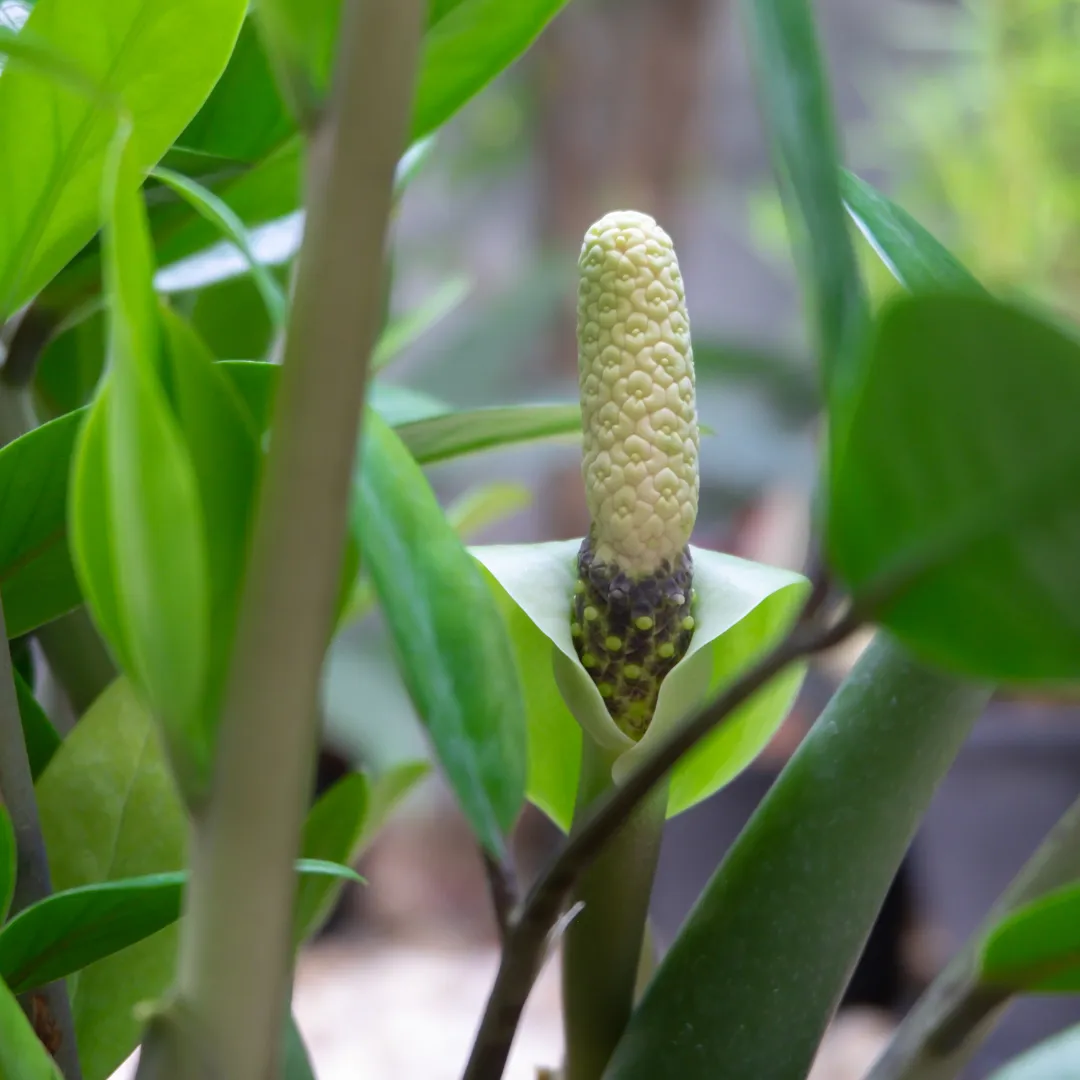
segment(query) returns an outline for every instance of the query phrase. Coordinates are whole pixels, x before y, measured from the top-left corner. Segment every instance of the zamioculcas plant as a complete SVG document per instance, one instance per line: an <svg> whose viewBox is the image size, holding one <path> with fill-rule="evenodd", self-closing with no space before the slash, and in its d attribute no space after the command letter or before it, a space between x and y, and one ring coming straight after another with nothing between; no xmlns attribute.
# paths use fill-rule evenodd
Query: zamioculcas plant
<svg viewBox="0 0 1080 1080"><path fill-rule="evenodd" d="M0 30L0 173L4 176L0 239L0 623L12 647L0 652L0 1072L11 1080L105 1080L139 1044L141 1080L310 1080L314 1073L288 1006L295 950L323 921L349 866L426 764L346 777L311 805L321 669L335 631L378 603L429 746L483 853L502 937L501 963L464 1069L467 1080L499 1080L531 987L553 945L562 950L566 1080L804 1080L894 874L932 795L997 684L1071 689L1080 678L1080 450L1080 349L1071 330L991 295L900 208L842 171L807 0L742 0L742 16L806 302L825 410L814 546L805 577L690 545L698 501L699 430L687 299L670 237L645 213L613 211L587 231L578 269L580 402L461 410L384 382L380 372L426 317L386 318L388 232L400 197L439 127L534 40L564 0L259 0L36 0L21 30ZM1074 807L1031 859L978 934L913 1011L871 1073L873 1080L952 1080L1014 995L1080 991L1080 812ZM783 719L809 659L866 623L879 632L762 802L663 958L646 943L648 899L663 821L719 789L755 758ZM580 432L590 528L584 539L467 550L460 534L517 504L521 491L484 488L444 513L423 466L485 449ZM247 305L222 323L212 278L176 297L159 271L226 237L244 259ZM564 830L566 837L524 894L514 876L510 837L527 798ZM872 312L857 267L849 214L908 294ZM287 275L261 263L250 230L302 209L305 229ZM1012 1063L1007 1080L1080 1067L1072 1034ZM43 671L67 693L75 725L42 707Z"/></svg>

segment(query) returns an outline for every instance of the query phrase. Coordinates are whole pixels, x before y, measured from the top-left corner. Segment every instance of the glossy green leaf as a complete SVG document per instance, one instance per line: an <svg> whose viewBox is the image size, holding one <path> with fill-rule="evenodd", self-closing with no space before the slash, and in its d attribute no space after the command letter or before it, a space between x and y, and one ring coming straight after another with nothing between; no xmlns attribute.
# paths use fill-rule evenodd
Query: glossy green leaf
<svg viewBox="0 0 1080 1080"><path fill-rule="evenodd" d="M364 774L354 773L341 779L322 795L308 813L304 826L300 851L307 858L317 857L347 863L353 862L364 827L369 805L369 784ZM339 892L336 881L310 879L299 884L296 900L294 920L298 938L302 940L312 935L327 917Z"/></svg>
<svg viewBox="0 0 1080 1080"><path fill-rule="evenodd" d="M1080 678L1080 582L1075 555L1080 539L1080 447L1073 436L1074 418L1080 410L1080 344L1024 311L979 297L926 296L900 299L885 310L868 352L864 386L850 426L846 453L834 463L828 525L830 560L859 603L924 657L961 672L1001 680L1055 680Z"/></svg>
<svg viewBox="0 0 1080 1080"><path fill-rule="evenodd" d="M65 977L143 941L177 921L181 915L184 889L189 876L184 870L90 884L58 892L22 911L0 930L0 976L13 991L20 994ZM296 864L302 888L313 882L324 883L360 879L350 868L330 861L305 859Z"/></svg>
<svg viewBox="0 0 1080 1080"><path fill-rule="evenodd" d="M395 426L400 437L410 450L417 461L426 464L498 447L564 436L578 436L581 429L580 404L566 404L505 406L455 411L433 417Z"/></svg>
<svg viewBox="0 0 1080 1080"><path fill-rule="evenodd" d="M81 601L81 594L71 565L65 520L71 455L83 416L73 413L36 428L0 449L0 554L0 587L9 637L17 637L75 608Z"/></svg>
<svg viewBox="0 0 1080 1080"><path fill-rule="evenodd" d="M16 882L17 864L16 840L10 816L5 806L0 805L0 925L6 920L10 907Z"/></svg>
<svg viewBox="0 0 1080 1080"><path fill-rule="evenodd" d="M800 575L693 547L696 627L687 654L664 679L652 724L637 744L616 728L593 681L579 661L569 628L579 540L527 545L479 547L470 550L487 571L508 624L526 694L529 734L529 798L565 830L572 816L580 756L580 724L599 745L616 755L614 778L623 777L670 730L716 694L788 629L805 595L806 583ZM786 715L803 676L801 668L793 667L749 700L737 713L677 766L672 775L668 812L674 816L728 783L760 753Z"/></svg>
<svg viewBox="0 0 1080 1080"><path fill-rule="evenodd" d="M205 545L209 608L207 683L201 707L203 720L212 731L224 685L238 613L257 489L261 472L261 454L258 436L248 417L243 402L191 326L166 307L161 313L173 409L183 435L197 483L199 503L206 530Z"/></svg>
<svg viewBox="0 0 1080 1080"><path fill-rule="evenodd" d="M417 760L403 762L388 768L369 782L369 801L364 827L358 844L357 855L363 852L386 823L393 812L421 780L429 776L430 766L426 761Z"/></svg>
<svg viewBox="0 0 1080 1080"><path fill-rule="evenodd" d="M143 204L130 182L119 179L109 194L104 242L110 367L104 429L107 498L100 507L84 497L75 501L82 513L97 516L107 535L100 542L110 552L121 641L108 641L122 662L126 658L166 731L184 786L199 784L209 768L210 752L203 713L210 656L210 608L217 587L207 546L205 510L199 495L204 473L192 456L162 383L167 369L174 380L187 365L165 362L176 350L165 344L152 279L152 257ZM108 639L112 611L98 613L94 602L106 583L88 582L85 574L94 564L80 553L78 564L93 614ZM134 166L126 148L119 157L116 175L121 176ZM183 382L175 388L181 416L188 393ZM81 523L74 534L77 545L83 536ZM86 474L76 469L76 484Z"/></svg>
<svg viewBox="0 0 1080 1080"><path fill-rule="evenodd" d="M99 698L67 737L37 784L37 797L55 890L65 890L126 878L183 870L188 822L161 745L155 723L127 680L119 679ZM172 927L83 970L69 982L84 1080L107 1080L136 1046L142 1029L133 1012L137 1004L159 998L170 985L175 965L176 931Z"/></svg>
<svg viewBox="0 0 1080 1080"><path fill-rule="evenodd" d="M433 131L529 48L547 24L565 6L566 0L517 0L510 6L499 0L462 0L458 3L433 5L424 47L414 109L413 138L419 138Z"/></svg>
<svg viewBox="0 0 1080 1080"><path fill-rule="evenodd" d="M424 475L404 444L376 414L368 412L352 513L353 526L395 645L403 677L449 781L480 842L499 856L524 799L526 763L524 708L513 655L482 575L445 519Z"/></svg>
<svg viewBox="0 0 1080 1080"><path fill-rule="evenodd" d="M99 306L94 312L59 333L48 344L38 360L33 383L35 402L43 419L52 419L85 406L90 403L105 366L105 320L103 311Z"/></svg>
<svg viewBox="0 0 1080 1080"><path fill-rule="evenodd" d="M188 319L214 356L230 360L241 357L263 361L270 355L275 339L275 331L260 294L249 273L196 289L187 314ZM183 308L190 294L176 296L176 307Z"/></svg>
<svg viewBox="0 0 1080 1080"><path fill-rule="evenodd" d="M1043 992L1060 993L1080 993L1080 886L1073 884L1054 891L1010 914L991 931L983 945L980 968L980 980L989 985L1003 987L1021 993Z"/></svg>
<svg viewBox="0 0 1080 1080"><path fill-rule="evenodd" d="M5 986L0 983L0 1075L6 1080L63 1080L59 1069L42 1044L13 993Z"/></svg>
<svg viewBox="0 0 1080 1080"><path fill-rule="evenodd" d="M110 96L102 84L98 82L68 56L30 30L16 31L5 25L0 25L0 57L5 58L5 66L16 67L24 65L34 73L46 76L107 109L117 109L118 101Z"/></svg>
<svg viewBox="0 0 1080 1080"><path fill-rule="evenodd" d="M986 291L965 267L907 212L858 177L846 171L841 173L841 187L845 204L850 215L868 242L897 281L908 290L915 293L941 291L986 295Z"/></svg>
<svg viewBox="0 0 1080 1080"><path fill-rule="evenodd" d="M724 1080L801 1080L806 1077L896 872L934 792L990 696L989 688L969 686L921 665L892 642L880 637L868 648L773 785L709 884L650 982L605 1073L606 1080L682 1080L723 1075Z"/></svg>
<svg viewBox="0 0 1080 1080"><path fill-rule="evenodd" d="M444 282L418 307L396 318L391 319L381 334L372 353L371 370L376 372L384 368L409 346L419 339L435 325L454 311L462 304L471 292L471 284L467 278L453 277Z"/></svg>
<svg viewBox="0 0 1080 1080"><path fill-rule="evenodd" d="M772 149L774 166L792 236L796 260L810 312L822 372L830 403L846 408L858 382L858 352L866 325L866 300L840 194L837 141L831 105L810 0L741 0L740 8L753 62L758 98ZM830 432L837 434L835 420Z"/></svg>
<svg viewBox="0 0 1080 1080"><path fill-rule="evenodd" d="M38 0L23 31L69 59L109 96L121 99L132 126L132 169L125 177L128 195L137 188L143 170L156 162L197 112L227 64L246 9L246 0ZM0 318L6 317L47 283L91 238L98 227L102 170L116 126L116 112L24 65L10 65L0 76L0 169L5 177L4 214L0 221Z"/></svg>
<svg viewBox="0 0 1080 1080"><path fill-rule="evenodd" d="M1067 1029L1028 1050L992 1074L989 1080L1074 1080L1080 1073L1080 1025Z"/></svg>
<svg viewBox="0 0 1080 1080"><path fill-rule="evenodd" d="M62 740L34 695L32 690L20 673L15 671L14 678L23 735L30 766L32 778L36 781L51 760Z"/></svg>
<svg viewBox="0 0 1080 1080"><path fill-rule="evenodd" d="M252 276L274 325L279 330L284 328L288 306L284 291L265 265L261 263L255 254L245 225L229 206L212 191L195 181L175 171L159 166L152 171L152 176L177 192L205 219L215 226L224 236L236 246L247 261Z"/></svg>

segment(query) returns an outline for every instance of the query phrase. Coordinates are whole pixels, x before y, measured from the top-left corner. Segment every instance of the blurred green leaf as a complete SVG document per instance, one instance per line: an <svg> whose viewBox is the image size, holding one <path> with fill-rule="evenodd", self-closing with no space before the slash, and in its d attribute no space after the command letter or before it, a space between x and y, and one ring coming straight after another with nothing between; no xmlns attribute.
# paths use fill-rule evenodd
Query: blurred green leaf
<svg viewBox="0 0 1080 1080"><path fill-rule="evenodd" d="M64 1080L59 1069L42 1044L15 996L6 986L0 983L0 1075L6 1080Z"/></svg>
<svg viewBox="0 0 1080 1080"><path fill-rule="evenodd" d="M881 637L870 645L777 779L702 894L646 990L604 1075L607 1080L696 1080L723 1074L725 1080L790 1080L806 1077L891 883L934 792L990 696L989 689L964 685L921 665Z"/></svg>
<svg viewBox="0 0 1080 1080"><path fill-rule="evenodd" d="M93 615L116 655L146 693L166 731L183 786L197 787L207 776L211 752L203 714L210 657L212 599L220 587L207 546L206 517L199 493L205 482L205 463L193 461L180 422L209 422L197 411L206 403L196 376L175 386L180 423L162 387L166 372L175 380L190 368L177 360L174 342L166 350L152 280L152 254L142 200L126 174L135 166L126 146L118 158L106 201L105 264L110 366L103 406L104 462L86 452L92 424L85 427L75 465L74 540L77 568ZM79 490L88 481L87 470L105 464L106 474L88 482L105 487ZM105 577L94 578L101 557L113 563ZM109 587L115 589L115 600L100 601Z"/></svg>
<svg viewBox="0 0 1080 1080"><path fill-rule="evenodd" d="M97 81L67 55L47 40L38 37L33 30L15 30L0 24L0 57L6 58L6 66L17 67L24 65L32 72L48 77L107 109L117 109L119 102L108 94L103 84Z"/></svg>
<svg viewBox="0 0 1080 1080"><path fill-rule="evenodd" d="M0 929L0 976L14 992L20 994L70 975L142 941L174 923L181 915L184 889L189 876L185 870L95 883L57 892L27 908ZM305 859L296 864L302 888L313 881L358 880L358 875L348 867L330 861Z"/></svg>
<svg viewBox="0 0 1080 1080"><path fill-rule="evenodd" d="M369 808L369 784L364 774L354 773L343 777L318 799L305 820L300 850L305 857L329 859L349 865L354 859ZM295 903L294 921L297 939L301 941L315 933L328 916L339 893L339 883L323 879L311 879L300 883Z"/></svg>
<svg viewBox="0 0 1080 1080"><path fill-rule="evenodd" d="M65 56L107 95L122 100L132 126L131 167L123 180L131 194L140 184L142 170L155 163L196 113L228 62L246 7L246 0L37 0L23 31L47 48ZM41 289L92 237L98 226L102 169L116 126L116 112L24 65L9 65L0 76L0 169L5 177L4 214L0 221L0 319L5 318ZM96 32L85 32L91 22Z"/></svg>
<svg viewBox="0 0 1080 1080"><path fill-rule="evenodd" d="M87 405L91 399L105 366L105 319L103 310L99 308L85 319L81 319L57 335L45 348L39 359L35 372L33 385L36 403L40 413L46 418L54 418Z"/></svg>
<svg viewBox="0 0 1080 1080"><path fill-rule="evenodd" d="M390 321L382 333L372 353L371 368L375 373L384 368L410 345L421 337L437 323L457 309L471 293L471 284L467 278L453 277L444 282L421 304L410 312Z"/></svg>
<svg viewBox="0 0 1080 1080"><path fill-rule="evenodd" d="M992 1074L989 1080L1074 1080L1080 1073L1080 1025L1059 1033L1028 1050Z"/></svg>
<svg viewBox="0 0 1080 1080"><path fill-rule="evenodd" d="M61 738L37 700L31 688L20 673L15 671L14 678L23 736L29 761L32 778L36 781L48 764L61 744Z"/></svg>
<svg viewBox="0 0 1080 1080"><path fill-rule="evenodd" d="M565 831L570 824L581 757L579 724L614 760L613 775L619 780L651 752L657 741L715 694L784 633L801 607L807 585L800 575L692 546L696 598L694 634L687 654L664 679L651 725L638 743L617 729L595 684L578 659L568 620L577 573L576 558L580 539L537 544L478 546L469 550L481 564L507 627L525 690L529 743L528 797ZM804 674L797 664L750 699L732 718L679 763L672 773L667 813L675 815L714 793L743 771L767 744L786 715Z"/></svg>
<svg viewBox="0 0 1080 1080"><path fill-rule="evenodd" d="M983 945L979 972L980 981L991 986L1007 988L1018 993L1080 993L1080 885L1073 884L1054 891L1010 914L991 931Z"/></svg>
<svg viewBox="0 0 1080 1080"><path fill-rule="evenodd" d="M261 296L249 273L226 279L195 291L188 316L192 325L215 356L230 361L239 358L261 361L267 358L274 342L275 332ZM176 296L177 308L181 306L182 298Z"/></svg>
<svg viewBox="0 0 1080 1080"><path fill-rule="evenodd" d="M964 266L907 212L855 175L843 170L841 174L841 187L848 212L868 242L897 281L912 293L945 291L986 295L986 291Z"/></svg>
<svg viewBox="0 0 1080 1080"><path fill-rule="evenodd" d="M296 1023L295 1017L290 1014L286 1027L282 1063L282 1080L317 1080L311 1064L306 1046Z"/></svg>
<svg viewBox="0 0 1080 1080"><path fill-rule="evenodd" d="M421 780L428 776L431 768L426 761L406 761L390 767L370 781L368 809L362 834L359 841L358 854L367 848L397 807Z"/></svg>
<svg viewBox="0 0 1080 1080"><path fill-rule="evenodd" d="M64 741L37 783L37 796L54 888L58 890L184 869L188 820L159 741L155 723L127 680L119 679L96 701ZM176 931L174 926L83 970L69 985L84 1080L107 1080L137 1045L142 1028L133 1011L138 1004L159 998L169 986L175 967Z"/></svg>
<svg viewBox="0 0 1080 1080"><path fill-rule="evenodd" d="M459 0L455 3L436 3L432 5L414 108L413 139L419 138L432 132L530 47L550 20L565 6L566 0L518 0L510 6L500 0Z"/></svg>
<svg viewBox="0 0 1080 1080"><path fill-rule="evenodd" d="M498 857L524 800L526 761L524 708L514 660L491 596L476 565L449 526L419 466L391 428L371 412L367 415L351 520L394 641L402 675L446 773L481 844Z"/></svg>
<svg viewBox="0 0 1080 1080"><path fill-rule="evenodd" d="M15 835L10 816L5 806L0 805L0 924L6 921L14 892L17 869L17 852Z"/></svg>
<svg viewBox="0 0 1080 1080"><path fill-rule="evenodd" d="M525 485L503 482L492 482L468 490L446 508L446 519L461 539L467 540L492 525L529 507L532 501L532 493Z"/></svg>
<svg viewBox="0 0 1080 1080"><path fill-rule="evenodd" d="M17 637L77 607L82 598L70 561L65 517L71 456L83 417L82 413L73 413L36 428L0 449L0 559L0 588L9 637Z"/></svg>
<svg viewBox="0 0 1080 1080"><path fill-rule="evenodd" d="M580 404L564 404L517 405L453 411L438 416L395 425L397 433L418 462L428 464L488 449L563 436L579 436L581 428Z"/></svg>
<svg viewBox="0 0 1080 1080"><path fill-rule="evenodd" d="M833 463L827 543L833 568L872 615L927 659L964 673L1006 681L1077 679L1080 675L1080 581L1075 554L1080 544L1080 449L1072 433L1080 409L1080 343L1019 309L979 297L924 296L899 299L885 310L867 354L866 374L844 454Z"/></svg>
<svg viewBox="0 0 1080 1080"><path fill-rule="evenodd" d="M831 434L837 434L837 407L846 410L859 382L858 361L867 319L865 295L840 196L837 141L829 94L809 0L741 0L740 7L752 57L758 97L772 149L776 177L780 187L804 292L808 299L818 356L832 412Z"/></svg>
<svg viewBox="0 0 1080 1080"><path fill-rule="evenodd" d="M212 224L239 249L248 263L252 278L258 288L274 327L280 331L285 325L288 306L284 291L265 265L260 262L253 250L245 225L229 206L209 189L181 174L158 166L151 172L154 178L164 183L182 196L201 216Z"/></svg>

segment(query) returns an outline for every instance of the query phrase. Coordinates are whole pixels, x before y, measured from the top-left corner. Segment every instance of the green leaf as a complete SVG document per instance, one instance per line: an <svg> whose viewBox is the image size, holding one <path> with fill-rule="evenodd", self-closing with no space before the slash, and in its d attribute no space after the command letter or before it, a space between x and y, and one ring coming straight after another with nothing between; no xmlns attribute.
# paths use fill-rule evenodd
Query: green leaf
<svg viewBox="0 0 1080 1080"><path fill-rule="evenodd" d="M697 592L696 627L686 656L665 678L647 734L636 744L616 727L590 676L581 665L571 636L569 613L577 574L576 559L580 539L539 544L481 547L470 549L487 572L509 630L525 690L529 735L528 798L566 830L573 811L580 757L580 724L598 744L617 756L613 772L616 779L626 775L664 735L712 697L782 635L796 615L806 592L806 581L798 575L692 546L695 588ZM803 676L800 667L793 667L749 700L736 714L679 764L672 773L668 814L678 814L727 784L760 753L786 715Z"/></svg>
<svg viewBox="0 0 1080 1080"><path fill-rule="evenodd" d="M30 766L32 778L36 781L48 764L59 747L62 740L35 697L33 692L20 673L15 671L14 678L23 735Z"/></svg>
<svg viewBox="0 0 1080 1080"><path fill-rule="evenodd" d="M0 588L9 637L18 637L80 605L81 595L68 552L65 517L71 454L84 415L70 414L36 428L0 449L0 554Z"/></svg>
<svg viewBox="0 0 1080 1080"><path fill-rule="evenodd" d="M741 0L740 7L752 57L758 97L772 149L774 166L794 244L796 260L814 327L814 337L830 404L845 408L857 385L859 351L867 319L865 297L841 199L837 142L826 80L809 0ZM830 431L837 433L836 415Z"/></svg>
<svg viewBox="0 0 1080 1080"><path fill-rule="evenodd" d="M580 435L581 425L580 404L568 404L502 406L458 411L395 426L398 434L418 462L426 464L498 447L563 436Z"/></svg>
<svg viewBox="0 0 1080 1080"><path fill-rule="evenodd" d="M993 1073L990 1080L1073 1080L1080 1072L1080 1025L1068 1029L1038 1044Z"/></svg>
<svg viewBox="0 0 1080 1080"><path fill-rule="evenodd" d="M676 1080L723 1075L724 1080L792 1080L806 1076L899 865L936 788L989 698L989 689L968 686L921 665L888 640L879 638L869 647L778 778L703 893L646 990L605 1073L606 1080Z"/></svg>
<svg viewBox="0 0 1080 1080"><path fill-rule="evenodd" d="M33 72L49 77L103 107L115 110L118 106L118 101L110 97L102 85L94 80L86 71L46 40L41 39L33 31L15 30L0 24L0 56L6 57L6 67L18 67L24 65Z"/></svg>
<svg viewBox="0 0 1080 1080"><path fill-rule="evenodd" d="M413 138L417 139L432 132L530 47L549 21L561 10L567 0L517 0L510 6L499 0L460 0L456 3L433 5L424 47L413 118Z"/></svg>
<svg viewBox="0 0 1080 1080"><path fill-rule="evenodd" d="M109 372L104 432L107 497L100 507L84 497L75 501L83 514L98 516L97 528L107 534L100 542L111 554L117 611L123 637L110 643L121 660L130 659L131 669L164 726L184 787L197 785L208 772L210 753L203 712L209 662L212 580L200 486L201 476L162 386L166 355L152 282L152 256L142 202L134 185L121 178L108 195L104 251L109 320ZM82 577L93 614L108 639L112 615L111 606L99 615L94 601L107 584ZM116 168L118 177L132 169L132 160L125 149ZM93 571L93 561L80 553L79 572ZM178 387L177 398L184 401L184 387ZM77 484L85 474L76 469ZM171 364L174 378L179 365Z"/></svg>
<svg viewBox="0 0 1080 1080"><path fill-rule="evenodd" d="M54 888L64 890L121 879L183 870L188 823L151 716L126 679L119 679L94 704L66 738L37 784L37 796ZM69 984L84 1080L107 1080L137 1045L142 1029L133 1012L137 1004L160 997L171 983L175 964L176 932L172 927L83 970Z"/></svg>
<svg viewBox="0 0 1080 1080"><path fill-rule="evenodd" d="M354 773L343 778L330 788L309 811L304 826L300 850L305 857L319 857L345 863L353 862L363 830L369 803L369 785L365 775ZM294 920L298 939L302 940L312 935L325 920L334 904L339 890L334 881L314 879L300 883L296 899Z"/></svg>
<svg viewBox="0 0 1080 1080"><path fill-rule="evenodd" d="M296 1023L295 1017L290 1014L285 1030L282 1060L282 1080L317 1080L311 1064L306 1046Z"/></svg>
<svg viewBox="0 0 1080 1080"><path fill-rule="evenodd" d="M367 415L352 515L354 528L396 648L402 675L448 778L479 840L492 853L499 856L524 799L526 763L524 708L513 656L490 594L479 571L451 529L421 471L403 443L375 413Z"/></svg>
<svg viewBox="0 0 1080 1080"><path fill-rule="evenodd" d="M237 247L248 263L252 277L261 295L267 311L276 329L281 330L285 325L288 304L283 290L266 266L255 255L245 224L227 204L210 190L197 182L172 170L158 166L151 175L177 192L205 219L212 224Z"/></svg>
<svg viewBox="0 0 1080 1080"><path fill-rule="evenodd" d="M175 296L176 307L181 308L190 296L193 301L187 314L190 322L214 356L230 360L241 357L262 361L269 356L275 337L275 331L259 291L249 273L225 279L191 293Z"/></svg>
<svg viewBox="0 0 1080 1080"><path fill-rule="evenodd" d="M6 1080L63 1080L59 1069L40 1041L16 998L8 988L0 983L0 1075Z"/></svg>
<svg viewBox="0 0 1080 1080"><path fill-rule="evenodd" d="M18 995L65 977L149 938L177 921L182 913L183 894L189 875L184 870L90 884L58 892L22 911L0 930L0 977ZM300 860L297 865L302 888L309 884L360 879L350 868L323 860Z"/></svg>
<svg viewBox="0 0 1080 1080"><path fill-rule="evenodd" d="M1080 583L1075 556L1080 540L1080 450L1072 433L1080 412L1080 344L1022 310L979 297L924 296L901 299L885 309L868 352L864 386L849 429L847 451L834 462L828 524L830 561L860 605L927 659L964 673L1001 680L1060 680L1080 677Z"/></svg>
<svg viewBox="0 0 1080 1080"><path fill-rule="evenodd" d="M446 519L461 539L467 540L491 526L529 507L532 501L532 492L525 485L496 481L470 489L460 496L446 508Z"/></svg>
<svg viewBox="0 0 1080 1080"><path fill-rule="evenodd" d="M373 350L371 360L371 371L376 372L384 368L402 352L421 337L436 324L460 307L470 293L472 287L468 278L454 277L442 283L423 303L413 310L390 321L381 334Z"/></svg>
<svg viewBox="0 0 1080 1080"><path fill-rule="evenodd" d="M356 858L365 850L385 824L393 812L414 787L430 773L430 766L425 760L403 762L390 767L369 782L368 807L363 830L357 847Z"/></svg>
<svg viewBox="0 0 1080 1080"><path fill-rule="evenodd" d="M841 188L847 209L855 223L883 263L901 285L913 293L940 291L986 295L986 291L965 267L907 212L855 175L845 171L841 175Z"/></svg>
<svg viewBox="0 0 1080 1080"><path fill-rule="evenodd" d="M227 64L247 6L246 0L38 0L23 30L46 47L66 57L108 96L122 100L132 127L132 169L124 176L129 195L136 189L143 170L156 162L196 113ZM9 65L0 76L0 171L5 177L4 214L0 222L0 319L5 318L41 289L92 237L98 226L101 178L107 149L116 127L116 112L24 65Z"/></svg>
<svg viewBox="0 0 1080 1080"><path fill-rule="evenodd" d="M17 868L17 855L16 840L11 819L5 806L0 805L0 923L4 922L7 918L15 888Z"/></svg>
<svg viewBox="0 0 1080 1080"><path fill-rule="evenodd" d="M1073 884L1056 890L1010 914L991 931L983 945L979 981L997 987L1005 987L1019 993L1080 993L1080 885Z"/></svg>
<svg viewBox="0 0 1080 1080"><path fill-rule="evenodd" d="M99 304L92 313L75 321L70 327L59 332L45 348L38 361L33 384L34 394L39 413L46 419L58 417L87 405L91 399L105 367L105 320L103 311Z"/></svg>

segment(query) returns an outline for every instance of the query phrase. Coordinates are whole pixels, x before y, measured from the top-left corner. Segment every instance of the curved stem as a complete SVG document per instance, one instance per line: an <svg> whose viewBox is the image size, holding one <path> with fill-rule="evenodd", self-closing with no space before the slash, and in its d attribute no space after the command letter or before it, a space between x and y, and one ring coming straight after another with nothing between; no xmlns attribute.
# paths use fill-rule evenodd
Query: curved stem
<svg viewBox="0 0 1080 1080"><path fill-rule="evenodd" d="M567 926L562 945L562 988L566 1057L563 1080L599 1080L631 1014L645 940L645 926L666 811L668 785L660 782L634 810L591 865L580 876L571 900L584 906ZM588 739L584 743L577 813L585 812L612 787L612 758Z"/></svg>

